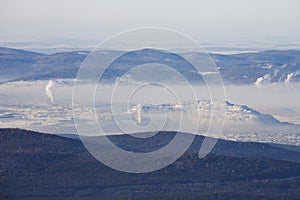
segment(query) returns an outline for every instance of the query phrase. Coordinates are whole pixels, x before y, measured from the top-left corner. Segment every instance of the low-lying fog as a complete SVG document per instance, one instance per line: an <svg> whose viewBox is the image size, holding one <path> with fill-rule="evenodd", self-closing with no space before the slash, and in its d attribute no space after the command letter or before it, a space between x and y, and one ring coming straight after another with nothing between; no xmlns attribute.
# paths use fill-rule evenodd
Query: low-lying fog
<svg viewBox="0 0 300 200"><path fill-rule="evenodd" d="M171 85L164 87L157 85L145 85L139 88L133 84L114 88L112 85L100 85L96 88L90 85L82 85L80 98L77 94L75 104L77 121L83 121L88 125L87 121L94 117L96 110L98 122L104 125L107 132L114 133L121 132L110 122L117 119L125 123L134 123L139 127L149 127L145 129L134 128L128 129L128 132L156 129L161 126L152 126L148 123L158 123L161 119L165 119L166 113L170 118L170 123L163 127L168 130L183 117L182 131L193 132L191 127L198 125L203 126L196 133L205 135L211 114L209 111L212 107L205 101L200 102L196 100L209 100L209 94L207 88L202 86L194 86L195 95L188 86ZM225 108L226 116L225 126L221 135L210 135L231 140L256 141L300 145L300 106L299 102L300 96L300 84L290 83L289 85L283 84L270 84L258 86L254 85L244 85L240 86L232 85L225 86L226 100L235 105L227 103ZM48 81L26 82L13 82L0 85L0 128L15 127L52 133L74 133L72 101L73 80L53 80L52 83ZM84 103L94 102L88 95L91 90L96 92L94 110L77 107L78 102ZM218 121L217 117L224 116L213 114L213 120ZM111 95L113 99L112 104L116 105L111 111ZM162 108L160 104L165 104L166 107ZM127 119L123 119L124 116L131 116ZM262 115L259 113L272 115ZM278 121L274 121L272 116ZM111 117L114 113L115 118ZM290 124L280 122L289 122Z"/></svg>

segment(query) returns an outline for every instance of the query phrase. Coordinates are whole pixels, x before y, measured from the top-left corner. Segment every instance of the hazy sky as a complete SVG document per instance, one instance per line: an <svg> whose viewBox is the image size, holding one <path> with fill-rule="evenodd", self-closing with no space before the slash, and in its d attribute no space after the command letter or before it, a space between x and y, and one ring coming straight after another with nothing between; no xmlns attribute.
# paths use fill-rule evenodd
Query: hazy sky
<svg viewBox="0 0 300 200"><path fill-rule="evenodd" d="M121 31L133 28L147 26L153 26L164 27L178 30L202 41L225 39L230 40L240 38L275 38L296 37L300 35L300 0L294 0L183 0L90 0L0 0L0 41L26 41L64 39L94 39L101 40L106 38Z"/></svg>

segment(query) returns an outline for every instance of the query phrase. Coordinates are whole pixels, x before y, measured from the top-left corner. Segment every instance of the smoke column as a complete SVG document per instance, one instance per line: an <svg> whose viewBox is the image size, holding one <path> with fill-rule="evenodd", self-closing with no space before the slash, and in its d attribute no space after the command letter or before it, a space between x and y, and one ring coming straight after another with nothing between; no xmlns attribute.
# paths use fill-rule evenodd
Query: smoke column
<svg viewBox="0 0 300 200"><path fill-rule="evenodd" d="M51 102L52 104L54 101L51 89L53 85L53 81L51 79L46 86L45 89L46 94L48 98Z"/></svg>
<svg viewBox="0 0 300 200"><path fill-rule="evenodd" d="M260 77L256 80L255 85L258 87L260 87L263 80L263 77Z"/></svg>
<svg viewBox="0 0 300 200"><path fill-rule="evenodd" d="M285 79L285 84L289 84L294 74L293 73L289 73L291 74L288 74L286 80Z"/></svg>
<svg viewBox="0 0 300 200"><path fill-rule="evenodd" d="M257 78L257 79L255 83L256 86L259 87L263 84L261 83L268 82L271 80L270 74L267 74L262 77Z"/></svg>
<svg viewBox="0 0 300 200"><path fill-rule="evenodd" d="M138 104L137 109L137 116L138 124L142 123L141 122L141 106L142 105Z"/></svg>

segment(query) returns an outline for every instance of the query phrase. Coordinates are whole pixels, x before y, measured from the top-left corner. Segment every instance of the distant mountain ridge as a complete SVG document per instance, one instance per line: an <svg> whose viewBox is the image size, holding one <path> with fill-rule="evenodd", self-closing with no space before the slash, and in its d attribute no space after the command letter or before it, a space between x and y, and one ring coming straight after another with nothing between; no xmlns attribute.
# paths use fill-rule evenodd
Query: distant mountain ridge
<svg viewBox="0 0 300 200"><path fill-rule="evenodd" d="M291 81L300 82L300 50L271 50L255 53L247 53L228 55L210 54L216 63L226 84L254 84L260 78L266 82L285 82L290 74L292 77ZM11 81L25 80L26 81L55 79L70 78L75 78L82 61L85 59L89 52L85 51L64 52L51 54L44 54L26 51L0 47L0 78L5 78ZM135 66L144 62L160 61L173 66L180 72L193 81L197 80L195 71L189 70L191 66L184 61L178 56L174 54L147 49L128 53L127 56L119 59L114 65L110 72L107 73L105 79L109 79L120 76L131 66ZM112 53L114 52L104 51L106 53ZM191 55L194 53L186 53Z"/></svg>

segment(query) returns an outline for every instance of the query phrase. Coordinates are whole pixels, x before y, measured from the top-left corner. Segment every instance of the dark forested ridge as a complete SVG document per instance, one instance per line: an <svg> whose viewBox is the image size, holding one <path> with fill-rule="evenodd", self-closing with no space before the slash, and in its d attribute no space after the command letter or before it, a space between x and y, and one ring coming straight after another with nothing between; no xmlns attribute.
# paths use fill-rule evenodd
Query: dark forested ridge
<svg viewBox="0 0 300 200"><path fill-rule="evenodd" d="M198 150L203 140L203 136L197 136L192 146L179 160L167 167L158 171L144 174L128 174L111 169L94 159L85 149L80 140L17 129L0 129L0 199L300 199L300 172L299 151L292 151L288 149L297 149L297 147L289 148L283 148L267 144L230 142L219 140L213 151L203 159L198 159ZM138 142L127 136L114 136L110 138L115 144L123 146L127 143L127 148L139 148ZM151 144L161 141L172 138L172 132L161 132L157 138L151 140ZM144 148L148 147L143 142Z"/></svg>

